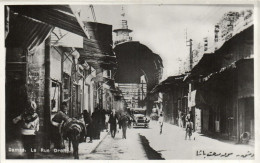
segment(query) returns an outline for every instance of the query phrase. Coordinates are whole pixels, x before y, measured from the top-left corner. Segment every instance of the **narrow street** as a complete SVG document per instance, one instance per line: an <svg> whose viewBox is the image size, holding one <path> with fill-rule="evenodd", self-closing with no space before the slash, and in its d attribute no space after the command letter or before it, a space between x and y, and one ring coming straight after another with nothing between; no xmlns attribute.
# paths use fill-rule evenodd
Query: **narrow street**
<svg viewBox="0 0 260 163"><path fill-rule="evenodd" d="M147 160L151 158L156 159L162 159L158 153L148 146L147 145L144 139L141 139L139 133L145 132L143 131L145 130L149 130L151 129L139 128L133 128L127 130L127 139L122 139L122 131L120 130L117 134L115 138L112 138L110 134L106 136L106 137L98 147L89 155L84 156L86 155L81 156L82 159L99 160ZM159 156L156 158L154 157Z"/></svg>
<svg viewBox="0 0 260 163"><path fill-rule="evenodd" d="M177 126L166 123L164 125L164 131L160 136L159 132L159 128L156 121L151 121L149 129L143 128L132 128L127 130L127 139L122 139L122 134L121 129L114 139L108 134L105 138L100 144L92 153L88 154L80 154L80 159L99 160L140 160L181 159L250 159L254 159L254 147L247 145L236 144L230 141L222 141L214 139L201 135L197 133L193 133L192 140L185 140L185 131ZM213 153L217 153L214 155Z"/></svg>

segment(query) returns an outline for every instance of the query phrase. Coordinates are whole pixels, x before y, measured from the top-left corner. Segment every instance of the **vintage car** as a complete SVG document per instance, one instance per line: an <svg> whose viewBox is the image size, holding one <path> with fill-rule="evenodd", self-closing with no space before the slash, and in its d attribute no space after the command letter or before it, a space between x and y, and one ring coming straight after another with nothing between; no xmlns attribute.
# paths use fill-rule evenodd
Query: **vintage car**
<svg viewBox="0 0 260 163"><path fill-rule="evenodd" d="M146 110L141 108L134 108L133 111L133 127L144 127L148 128L149 126L150 119L147 117L146 116Z"/></svg>

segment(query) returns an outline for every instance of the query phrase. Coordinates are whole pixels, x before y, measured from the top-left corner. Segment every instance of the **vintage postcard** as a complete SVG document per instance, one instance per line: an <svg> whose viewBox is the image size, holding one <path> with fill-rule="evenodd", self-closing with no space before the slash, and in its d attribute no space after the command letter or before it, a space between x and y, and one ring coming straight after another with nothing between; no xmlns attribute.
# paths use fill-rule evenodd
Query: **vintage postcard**
<svg viewBox="0 0 260 163"><path fill-rule="evenodd" d="M256 161L257 132L256 127L256 87L255 64L257 37L255 33L259 30L257 17L258 9L256 2L230 3L176 3L157 1L146 3L113 1L108 3L89 1L56 3L4 3L2 12L3 18L3 63L4 67L3 86L5 82L3 113L2 117L4 122L2 130L3 160L68 160L186 160L243 160Z"/></svg>

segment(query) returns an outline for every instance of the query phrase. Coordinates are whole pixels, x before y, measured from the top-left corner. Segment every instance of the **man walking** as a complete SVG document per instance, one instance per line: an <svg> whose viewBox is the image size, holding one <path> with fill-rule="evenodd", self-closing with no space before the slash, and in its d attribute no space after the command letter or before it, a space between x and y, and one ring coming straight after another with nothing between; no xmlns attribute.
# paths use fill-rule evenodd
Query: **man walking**
<svg viewBox="0 0 260 163"><path fill-rule="evenodd" d="M100 139L100 134L102 126L101 121L102 121L100 109L99 109L97 106L92 114L92 123L93 131L92 133L93 139Z"/></svg>
<svg viewBox="0 0 260 163"><path fill-rule="evenodd" d="M63 134L61 129L63 124L69 120L69 116L67 114L68 111L67 104L64 100L64 102L62 102L60 110L53 117L51 122L53 126L52 125L51 131L52 129L52 134L53 138L52 138L54 143L54 147L59 149L63 149L65 148L62 135Z"/></svg>
<svg viewBox="0 0 260 163"><path fill-rule="evenodd" d="M87 127L87 132L86 137L89 137L90 139L89 143L92 143L93 135L93 122L90 114L87 110L83 110L83 115L85 124Z"/></svg>
<svg viewBox="0 0 260 163"><path fill-rule="evenodd" d="M160 116L158 121L160 126L160 134L162 134L163 121L164 121L163 115L164 114L160 113Z"/></svg>
<svg viewBox="0 0 260 163"><path fill-rule="evenodd" d="M113 109L111 114L110 115L109 120L110 126L110 130L112 138L114 138L116 134L117 127L117 123L118 119L116 114L115 109Z"/></svg>
<svg viewBox="0 0 260 163"><path fill-rule="evenodd" d="M193 129L193 123L192 123L190 118L188 118L186 124L186 128L185 141L187 138L187 136L189 136L189 140L191 140L192 133Z"/></svg>
<svg viewBox="0 0 260 163"><path fill-rule="evenodd" d="M122 131L122 138L125 139L126 139L126 131L129 124L129 120L130 120L127 114L125 113L123 113L120 119L121 123Z"/></svg>

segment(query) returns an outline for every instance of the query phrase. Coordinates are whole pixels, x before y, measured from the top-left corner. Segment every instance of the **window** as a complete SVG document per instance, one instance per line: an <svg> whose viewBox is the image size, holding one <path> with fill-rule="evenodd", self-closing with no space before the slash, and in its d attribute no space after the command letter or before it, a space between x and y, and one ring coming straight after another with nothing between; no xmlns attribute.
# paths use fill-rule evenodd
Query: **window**
<svg viewBox="0 0 260 163"><path fill-rule="evenodd" d="M111 78L111 70L107 70L107 77L110 78Z"/></svg>

